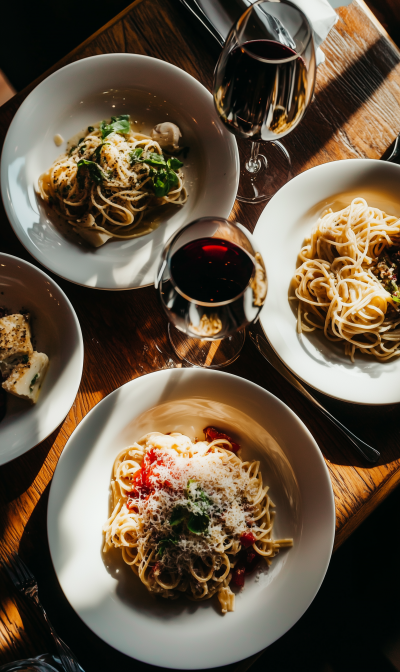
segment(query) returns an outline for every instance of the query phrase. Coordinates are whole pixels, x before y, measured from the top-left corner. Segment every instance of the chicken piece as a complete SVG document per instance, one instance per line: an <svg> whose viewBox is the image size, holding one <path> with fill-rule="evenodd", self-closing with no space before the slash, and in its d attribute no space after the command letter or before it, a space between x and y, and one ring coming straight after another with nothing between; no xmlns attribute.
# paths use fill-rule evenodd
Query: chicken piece
<svg viewBox="0 0 400 672"><path fill-rule="evenodd" d="M46 354L34 351L27 362L23 361L16 365L7 379L2 384L3 389L12 394L23 399L36 403L38 399L43 380L48 367L49 359Z"/></svg>
<svg viewBox="0 0 400 672"><path fill-rule="evenodd" d="M5 316L0 319L0 362L12 358L32 354L33 350L31 342L31 333L29 321L29 315L15 314Z"/></svg>
<svg viewBox="0 0 400 672"><path fill-rule="evenodd" d="M179 139L182 135L179 127L174 124L170 122L165 122L155 126L151 132L151 136L153 140L157 141L161 148L166 148L168 147L174 150L178 149L179 143Z"/></svg>

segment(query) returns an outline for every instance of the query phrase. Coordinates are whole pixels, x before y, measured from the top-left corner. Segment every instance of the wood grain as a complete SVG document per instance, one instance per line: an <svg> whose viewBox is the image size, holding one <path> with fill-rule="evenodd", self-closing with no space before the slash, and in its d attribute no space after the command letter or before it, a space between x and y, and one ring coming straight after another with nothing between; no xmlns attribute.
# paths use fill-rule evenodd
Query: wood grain
<svg viewBox="0 0 400 672"><path fill-rule="evenodd" d="M43 602L56 628L77 654L86 672L119 668L140 670L148 667L116 652L101 641L83 625L63 596L51 565L46 534L46 513L49 485L59 457L69 436L91 408L114 389L132 379L149 372L170 366L173 359L166 337L166 322L152 287L134 291L110 293L83 288L54 277L73 303L81 324L85 347L83 378L77 397L65 421L43 442L28 453L0 469L2 509L0 519L1 555L4 559L18 549L38 578ZM349 7L338 10L339 20L324 44L326 61L318 70L315 99L304 121L284 142L292 156L294 174L324 162L345 158L381 156L400 130L400 52L364 10L362 2L354 1ZM257 383L283 400L305 423L317 441L327 462L335 496L337 519L336 548L400 481L400 425L398 421L398 406L376 407L353 406L324 397L323 402L343 423L383 453L379 465L367 466L359 460L346 440L266 363L247 340L241 357L226 370ZM52 69L94 54L113 52L142 53L166 60L184 69L210 89L218 50L210 38L195 28L177 0L143 0L99 32ZM29 655L36 655L52 647L46 629L31 607L18 597L0 572L0 664ZM33 261L13 234L2 207L0 211L0 243L2 251ZM15 97L0 109L0 136L2 144L12 118L33 85ZM231 217L253 230L263 206L244 206L236 202ZM241 663L240 669L244 672L254 659Z"/></svg>

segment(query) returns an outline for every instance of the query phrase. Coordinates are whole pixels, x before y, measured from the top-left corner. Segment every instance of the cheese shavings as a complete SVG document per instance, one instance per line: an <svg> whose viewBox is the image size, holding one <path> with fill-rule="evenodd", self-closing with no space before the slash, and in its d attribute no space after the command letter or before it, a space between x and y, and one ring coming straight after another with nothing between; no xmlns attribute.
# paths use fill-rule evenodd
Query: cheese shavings
<svg viewBox="0 0 400 672"><path fill-rule="evenodd" d="M245 462L232 451L240 448L228 436L212 429L219 436L215 440L192 442L189 437L176 433L166 435L156 432L148 434L135 444L121 451L114 464L114 478L112 482L113 510L105 526L105 548L118 547L122 549L123 557L151 592L173 599L183 593L193 600L208 599L217 592L223 613L234 610L234 595L228 586L230 582L239 587L244 585L244 576L263 556L268 563L281 547L293 545L290 539L272 540L274 512L267 488L263 484L258 461Z"/></svg>

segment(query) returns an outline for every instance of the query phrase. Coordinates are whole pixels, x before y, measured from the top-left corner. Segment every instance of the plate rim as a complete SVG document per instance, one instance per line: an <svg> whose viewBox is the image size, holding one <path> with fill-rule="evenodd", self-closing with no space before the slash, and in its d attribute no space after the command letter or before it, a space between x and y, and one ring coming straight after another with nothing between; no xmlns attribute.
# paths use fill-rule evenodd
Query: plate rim
<svg viewBox="0 0 400 672"><path fill-rule="evenodd" d="M70 396L72 400L66 412L58 413L56 425L42 437L32 445L28 442L29 446L22 447L15 451L12 456L4 458L5 456L0 453L0 466L7 464L13 460L18 458L28 452L47 439L65 419L70 411L78 393L82 378L84 358L84 345L81 327L75 310L71 302L61 287L44 271L33 264L19 257L4 252L0 252L0 262L4 258L13 260L28 266L42 276L48 281L50 281L51 285L56 287L64 299L73 318L79 347L80 360L79 365L79 381L77 375L77 385L72 399L72 392ZM0 426L0 435L1 433L1 424Z"/></svg>
<svg viewBox="0 0 400 672"><path fill-rule="evenodd" d="M121 287L110 287L94 286L79 282L59 273L56 269L52 268L45 263L47 258L39 253L34 246L30 245L26 235L19 231L20 221L13 210L11 196L7 194L8 181L7 170L9 164L5 160L5 156L13 129L21 116L30 103L31 96L42 86L58 76L60 72L77 67L84 62L102 59L108 59L122 57L132 59L157 61L175 70L194 81L212 100L212 94L199 80L182 68L161 59L143 54L119 52L92 55L72 62L60 68L46 77L34 87L20 105L9 126L3 144L0 161L0 186L1 196L6 215L12 229L19 241L31 256L47 270L61 278L76 285L102 291L129 291L153 285L151 283L140 285ZM232 143L232 148L236 158L236 181L234 194L230 200L229 212L221 216L228 218L234 206L240 177L240 163L237 143L233 135L229 134L229 139Z"/></svg>
<svg viewBox="0 0 400 672"><path fill-rule="evenodd" d="M304 423L294 411L276 396L264 388L250 380L224 371L200 369L201 375L223 376L230 379L234 378L260 391L270 398L272 403L276 403L290 415L292 420L300 424L311 446L315 457L321 467L325 480L325 487L327 498L326 519L330 519L330 542L324 550L324 560L317 584L312 595L307 598L307 604L300 615L295 617L285 629L279 635L250 654L246 653L245 658L265 650L270 645L285 634L304 614L310 606L320 589L328 569L333 550L336 527L336 515L335 498L328 468L322 453L316 441ZM55 574L66 599L78 616L89 629L111 647L126 655L151 665L159 665L154 659L146 659L133 653L129 653L105 638L91 626L73 605L64 589L54 561L52 544L57 542L52 541L50 529L61 512L65 499L55 514L52 500L56 498L55 490L58 478L62 478L63 463L69 450L73 449L73 439L82 429L91 414L98 412L98 408L105 402L112 404L112 398L123 388L140 386L140 380L150 377L171 377L176 376L178 379L186 375L184 371L190 372L194 369L163 369L145 374L123 384L111 392L96 404L79 423L67 441L56 467L51 484L48 501L46 521L47 536L50 554ZM215 668L215 663L199 664L195 663L190 665L186 664L178 665L164 660L162 665L169 669L195 670ZM218 662L217 666L235 663L244 658L229 657L223 662Z"/></svg>
<svg viewBox="0 0 400 672"><path fill-rule="evenodd" d="M347 164L351 161L357 163L361 166L366 167L373 164L383 166L393 166L388 170L399 171L400 178L400 165L378 159L362 158L348 158L329 161L307 169L297 175L283 186L270 200L265 207L260 216L255 227L254 235L261 249L263 247L260 241L260 232L262 223L268 216L268 209L271 203L275 202L285 194L290 191L294 182L299 183L300 181L308 179L308 175L316 171L330 170L332 165L341 164ZM323 385L321 386L309 381L304 375L300 375L296 369L284 360L277 348L275 342L269 337L268 306L267 304L260 314L259 322L264 335L276 354L285 366L288 369L300 380L322 394L332 399L359 406L386 406L400 403L400 389L396 397L385 401L381 401L374 399L364 400L357 398L351 398L329 392ZM324 375L319 379L324 382Z"/></svg>

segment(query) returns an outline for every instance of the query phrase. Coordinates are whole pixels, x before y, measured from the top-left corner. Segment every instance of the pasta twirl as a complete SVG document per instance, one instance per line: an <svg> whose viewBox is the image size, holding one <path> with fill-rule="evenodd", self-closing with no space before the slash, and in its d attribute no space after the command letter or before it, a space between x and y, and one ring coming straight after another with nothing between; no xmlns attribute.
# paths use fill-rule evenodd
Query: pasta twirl
<svg viewBox="0 0 400 672"><path fill-rule="evenodd" d="M294 274L293 281L295 296L299 300L297 328L299 332L323 329L326 338L332 341L345 341L345 354L354 361L355 350L374 356L382 362L400 354L400 293L396 284L397 262L386 258L391 250L397 250L400 243L400 220L368 205L364 198L355 198L349 206L338 212L327 211L318 221L313 230L310 238L300 252L301 264Z"/></svg>
<svg viewBox="0 0 400 672"><path fill-rule="evenodd" d="M41 197L50 204L57 213L70 224L74 231L92 245L98 247L111 238L120 239L129 239L148 234L152 229L149 224L139 226L145 214L151 207L171 204L183 205L187 200L182 163L176 156L165 157L162 148L156 139L132 130L128 115L112 118L110 125L103 121L99 127L89 127L86 135L80 139L78 145L74 146L54 162L50 169L41 175L38 181L38 187Z"/></svg>
<svg viewBox="0 0 400 672"><path fill-rule="evenodd" d="M122 450L115 460L112 484L112 514L104 526L105 540L104 551L114 547L121 548L123 558L149 590L166 598L174 599L183 594L192 600L207 600L217 593L223 613L234 610L234 594L228 584L243 585L245 571L262 556L269 564L280 548L293 545L291 539L273 540L274 505L263 482L258 461L244 461L232 451L240 447L220 434L215 440L192 442L189 437L178 433L166 435L155 432L147 435L131 446Z"/></svg>

